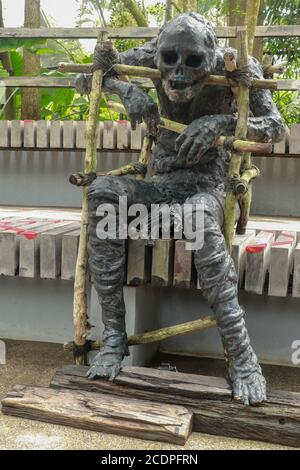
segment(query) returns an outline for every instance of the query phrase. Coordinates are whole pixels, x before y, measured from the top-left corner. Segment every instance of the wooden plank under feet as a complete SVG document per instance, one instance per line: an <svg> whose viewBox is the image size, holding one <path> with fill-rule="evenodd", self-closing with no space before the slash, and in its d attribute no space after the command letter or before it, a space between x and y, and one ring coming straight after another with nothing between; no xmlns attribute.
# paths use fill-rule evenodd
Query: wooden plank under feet
<svg viewBox="0 0 300 470"><path fill-rule="evenodd" d="M91 381L86 378L87 366L71 366L62 368L56 372L51 383L51 387L73 389L75 393L82 390L106 393L110 396L117 396L124 397L129 401L134 398L160 402L161 410L164 410L166 405L171 406L180 405L185 406L194 413L193 431L206 433L214 435L261 441L271 443L295 447L300 447L300 393L285 391L268 390L268 399L265 403L255 407L247 406L231 401L231 390L225 379L221 378L157 370L148 368L130 367L124 367L122 371L117 377L115 382L110 382L104 379Z"/></svg>
<svg viewBox="0 0 300 470"><path fill-rule="evenodd" d="M162 408L160 403L141 400L118 397L105 394L94 393L76 390L58 390L47 388L22 385L16 385L2 402L2 414L21 417L56 424L66 425L78 428L127 436L144 439L168 442L173 444L184 445L191 433L193 413L182 406L165 404Z"/></svg>

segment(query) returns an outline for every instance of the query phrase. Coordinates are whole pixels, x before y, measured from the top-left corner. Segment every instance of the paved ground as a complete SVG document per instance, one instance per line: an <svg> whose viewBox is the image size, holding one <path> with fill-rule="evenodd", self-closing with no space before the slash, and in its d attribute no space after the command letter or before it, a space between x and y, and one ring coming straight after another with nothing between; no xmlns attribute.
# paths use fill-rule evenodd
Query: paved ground
<svg viewBox="0 0 300 470"><path fill-rule="evenodd" d="M5 416L0 413L0 449L72 449L119 450L142 449L150 450L183 449L182 447L155 442L147 441L76 429ZM56 368L72 362L71 355L64 353L60 345L14 341L7 341L7 366L0 366L0 399L4 397L8 389L17 383L41 385L47 386ZM193 433L184 449L241 449L284 449L284 447L268 445L268 444L211 436L203 434ZM266 366L264 370L271 387L286 388L293 391L300 390L300 375L297 369ZM205 374L224 375L224 367L222 361L191 359L186 366L186 359L176 359L176 364L179 370L183 368L192 371L201 367L201 372ZM157 359L170 362L175 364L175 358L171 356Z"/></svg>

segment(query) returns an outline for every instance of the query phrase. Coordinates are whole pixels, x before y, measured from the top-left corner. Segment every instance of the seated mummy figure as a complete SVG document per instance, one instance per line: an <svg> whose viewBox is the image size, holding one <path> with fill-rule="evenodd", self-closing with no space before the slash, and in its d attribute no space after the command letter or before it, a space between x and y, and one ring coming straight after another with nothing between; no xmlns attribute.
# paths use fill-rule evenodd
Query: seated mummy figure
<svg viewBox="0 0 300 470"><path fill-rule="evenodd" d="M234 136L237 121L234 95L229 87L204 85L210 74L225 76L224 63L225 49L218 46L213 26L200 15L193 13L184 13L165 25L156 39L146 44L119 54L105 47L97 51L97 59L105 73L103 83L104 91L119 95L133 126L145 120L150 132L156 133L159 120L158 107L147 94L131 83L118 80L112 69L112 63L151 67L161 72L161 77L155 84L162 116L187 125L186 129L180 136L167 130L159 130L150 161L151 178L145 181L127 177L98 176L88 190L89 222L89 263L93 281L100 300L104 325L103 346L92 363L88 374L88 378L103 377L113 380L120 371L123 358L128 355L123 288L125 257L125 240L118 236L113 239L100 239L97 235L97 225L102 216L97 215L97 206L108 203L114 205L117 216L120 196L127 196L128 206L138 203L148 206L154 203L192 204L196 211L200 200L204 206L204 242L201 248L194 250L194 261L203 295L213 311L228 361L228 371L234 398L246 404L256 405L266 400L266 382L254 351L251 345L237 291L237 277L233 261L227 249L222 231L224 220L225 185L231 152L223 146L215 146L216 139L222 135ZM253 88L250 92L250 113L247 139L259 142L279 142L284 134L284 125L273 101L271 91ZM77 89L81 92L89 92L91 80L89 76L80 76L77 80ZM256 59L250 58L250 72L253 77L263 78L262 68ZM237 50L231 49L232 54L237 57Z"/></svg>

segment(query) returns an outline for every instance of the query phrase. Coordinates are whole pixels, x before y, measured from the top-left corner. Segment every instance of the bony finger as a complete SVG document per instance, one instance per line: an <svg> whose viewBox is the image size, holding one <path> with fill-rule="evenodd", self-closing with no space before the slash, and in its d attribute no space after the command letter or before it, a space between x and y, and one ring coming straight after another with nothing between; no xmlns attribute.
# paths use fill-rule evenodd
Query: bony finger
<svg viewBox="0 0 300 470"><path fill-rule="evenodd" d="M190 148L191 147L193 143L192 140L188 139L186 139L184 143L181 146L178 152L177 160L184 161L185 161L189 152Z"/></svg>
<svg viewBox="0 0 300 470"><path fill-rule="evenodd" d="M87 373L87 378L91 380L95 378L96 374L96 370L95 366L92 366Z"/></svg>
<svg viewBox="0 0 300 470"><path fill-rule="evenodd" d="M242 400L244 405L248 406L249 404L249 393L248 386L245 384L243 384L242 387Z"/></svg>
<svg viewBox="0 0 300 470"><path fill-rule="evenodd" d="M186 139L186 135L184 134L182 134L176 139L175 144L175 150L178 151Z"/></svg>
<svg viewBox="0 0 300 470"><path fill-rule="evenodd" d="M191 163L196 163L196 156L200 154L200 150L199 145L200 144L194 143L190 149L186 157L187 164L188 163L193 164Z"/></svg>
<svg viewBox="0 0 300 470"><path fill-rule="evenodd" d="M136 124L136 119L132 117L131 118L131 126L132 130L136 130L136 126L137 122Z"/></svg>

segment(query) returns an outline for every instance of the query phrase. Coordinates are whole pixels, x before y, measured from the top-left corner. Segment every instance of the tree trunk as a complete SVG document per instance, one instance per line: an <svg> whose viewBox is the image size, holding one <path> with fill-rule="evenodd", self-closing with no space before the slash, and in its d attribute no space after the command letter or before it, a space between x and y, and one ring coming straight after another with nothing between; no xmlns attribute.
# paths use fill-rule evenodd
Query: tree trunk
<svg viewBox="0 0 300 470"><path fill-rule="evenodd" d="M135 0L122 0L122 1L124 5L129 11L132 15L136 22L139 27L147 27L148 25L148 21L143 12Z"/></svg>
<svg viewBox="0 0 300 470"><path fill-rule="evenodd" d="M13 120L14 118L14 99L10 97L14 90L13 88L7 88L5 92L5 100L7 103L5 109L5 119L9 120ZM0 54L0 59L4 68L8 73L11 77L13 74L13 72L11 60L9 52L4 52ZM4 27L3 13L2 0L0 0L0 28Z"/></svg>
<svg viewBox="0 0 300 470"><path fill-rule="evenodd" d="M41 116L40 109L40 90L34 88L30 88L22 91L22 107L21 116L23 120L39 120ZM25 0L25 19L24 26L31 28L39 28L41 23L40 16L40 0ZM24 76L35 76L40 74L40 59L38 55L28 52L24 50L23 56L24 60Z"/></svg>
<svg viewBox="0 0 300 470"><path fill-rule="evenodd" d="M197 0L178 0L176 3L181 11L184 12L197 12Z"/></svg>
<svg viewBox="0 0 300 470"><path fill-rule="evenodd" d="M253 52L253 56L259 60L261 63L263 56L263 38L255 38L254 43ZM257 21L257 25L260 26L264 24L264 16L265 0L261 0L260 5L260 9L258 15Z"/></svg>
<svg viewBox="0 0 300 470"><path fill-rule="evenodd" d="M254 41L255 33L258 17L260 10L260 6L261 0L252 0L247 2L246 15L247 20L248 40L248 46L249 54L252 55L253 53Z"/></svg>
<svg viewBox="0 0 300 470"><path fill-rule="evenodd" d="M229 26L244 26L245 24L246 12L247 4L247 0L229 0L229 16L228 18ZM229 46L234 48L237 49L237 38L233 38L229 40Z"/></svg>
<svg viewBox="0 0 300 470"><path fill-rule="evenodd" d="M172 19L172 0L166 0L166 4L165 21L166 23Z"/></svg>

